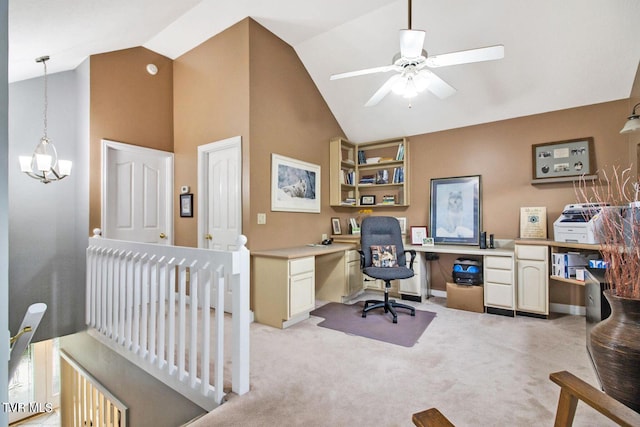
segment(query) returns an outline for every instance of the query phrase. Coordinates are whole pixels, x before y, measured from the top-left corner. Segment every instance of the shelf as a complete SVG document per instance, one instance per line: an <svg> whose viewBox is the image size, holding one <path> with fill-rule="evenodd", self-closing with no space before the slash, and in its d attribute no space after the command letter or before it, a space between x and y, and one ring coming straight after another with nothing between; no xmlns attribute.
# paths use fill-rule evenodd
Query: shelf
<svg viewBox="0 0 640 427"><path fill-rule="evenodd" d="M551 274L550 279L571 284L584 286L586 282L582 281L579 281L574 279L570 279L558 276L552 275Z"/></svg>
<svg viewBox="0 0 640 427"><path fill-rule="evenodd" d="M408 141L404 138L395 138L386 140L354 144L340 137L330 139L330 205L334 207L344 207L359 208L387 206L392 207L409 207L409 182ZM359 202L363 195L368 196L376 196L379 202L385 195L394 196L398 204L385 204L379 203L374 205L347 204L342 201L349 199L354 199ZM387 177L388 183L383 184L358 182L364 177L369 175L374 179ZM368 159L374 163L358 163L358 159ZM402 182L393 182L395 178L402 178ZM399 156L403 160L396 160Z"/></svg>

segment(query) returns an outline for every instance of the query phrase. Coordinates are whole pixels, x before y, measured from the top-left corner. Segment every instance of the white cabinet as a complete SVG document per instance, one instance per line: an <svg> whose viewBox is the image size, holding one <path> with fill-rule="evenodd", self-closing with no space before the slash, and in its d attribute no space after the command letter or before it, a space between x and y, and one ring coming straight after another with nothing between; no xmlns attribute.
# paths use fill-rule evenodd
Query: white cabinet
<svg viewBox="0 0 640 427"><path fill-rule="evenodd" d="M349 297L361 291L363 287L362 274L360 267L360 253L356 250L352 250L347 252L346 274L347 280L347 291L345 296Z"/></svg>
<svg viewBox="0 0 640 427"><path fill-rule="evenodd" d="M517 277L517 311L539 314L547 316L549 312L548 283L549 274L548 271L548 246L526 245L516 245L515 251L518 276Z"/></svg>
<svg viewBox="0 0 640 427"><path fill-rule="evenodd" d="M508 310L515 310L515 291L513 271L514 271L514 261L512 256L503 256L485 255L483 260L484 268L484 294L485 306L490 307Z"/></svg>
<svg viewBox="0 0 640 427"><path fill-rule="evenodd" d="M315 262L314 257L307 257L288 261L289 265L289 316L290 318L313 309L315 305L315 289L314 266Z"/></svg>
<svg viewBox="0 0 640 427"><path fill-rule="evenodd" d="M426 270L426 262L424 258L424 253L418 252L413 264L414 276L410 278L399 280L398 290L401 295L407 299L422 302L427 296L427 284L428 276ZM410 264L410 254L407 254L407 268Z"/></svg>

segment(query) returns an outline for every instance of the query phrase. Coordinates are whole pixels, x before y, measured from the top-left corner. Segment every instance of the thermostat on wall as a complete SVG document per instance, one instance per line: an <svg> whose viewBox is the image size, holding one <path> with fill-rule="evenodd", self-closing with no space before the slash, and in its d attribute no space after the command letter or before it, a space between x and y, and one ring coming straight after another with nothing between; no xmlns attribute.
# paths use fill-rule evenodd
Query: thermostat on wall
<svg viewBox="0 0 640 427"><path fill-rule="evenodd" d="M190 186L181 186L181 194L189 193L190 188L188 187Z"/></svg>

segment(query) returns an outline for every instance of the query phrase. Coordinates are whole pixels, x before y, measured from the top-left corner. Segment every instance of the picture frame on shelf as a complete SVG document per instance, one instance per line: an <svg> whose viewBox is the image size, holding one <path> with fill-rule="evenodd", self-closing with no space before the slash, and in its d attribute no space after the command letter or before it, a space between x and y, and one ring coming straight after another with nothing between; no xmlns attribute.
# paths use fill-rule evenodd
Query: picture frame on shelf
<svg viewBox="0 0 640 427"><path fill-rule="evenodd" d="M301 212L314 213L320 213L321 180L320 171L321 166L272 153L271 201L271 211L278 211Z"/></svg>
<svg viewBox="0 0 640 427"><path fill-rule="evenodd" d="M400 225L401 230L401 234L406 234L407 230L407 222L406 217L397 217L397 219Z"/></svg>
<svg viewBox="0 0 640 427"><path fill-rule="evenodd" d="M341 227L340 218L334 217L332 219L331 217L332 230L332 234L336 235L340 235L342 234Z"/></svg>
<svg viewBox="0 0 640 427"><path fill-rule="evenodd" d="M428 230L427 226L411 226L410 230L411 232L411 244L418 245L422 245L428 234Z"/></svg>
<svg viewBox="0 0 640 427"><path fill-rule="evenodd" d="M184 193L180 195L180 217L193 217L193 193Z"/></svg>
<svg viewBox="0 0 640 427"><path fill-rule="evenodd" d="M481 226L481 179L480 175L431 179L430 191L430 226L433 239L435 244L445 244L478 245Z"/></svg>
<svg viewBox="0 0 640 427"><path fill-rule="evenodd" d="M427 237L423 239L423 241L422 245L425 246L433 246L435 245L434 240L432 237Z"/></svg>
<svg viewBox="0 0 640 427"><path fill-rule="evenodd" d="M570 180L583 175L593 175L595 172L595 153L593 145L594 141L593 137L582 138L536 144L532 145L532 178L540 183L547 179L557 179L566 178Z"/></svg>
<svg viewBox="0 0 640 427"><path fill-rule="evenodd" d="M376 203L376 196L374 195L362 195L360 198L360 205L365 206L375 205Z"/></svg>

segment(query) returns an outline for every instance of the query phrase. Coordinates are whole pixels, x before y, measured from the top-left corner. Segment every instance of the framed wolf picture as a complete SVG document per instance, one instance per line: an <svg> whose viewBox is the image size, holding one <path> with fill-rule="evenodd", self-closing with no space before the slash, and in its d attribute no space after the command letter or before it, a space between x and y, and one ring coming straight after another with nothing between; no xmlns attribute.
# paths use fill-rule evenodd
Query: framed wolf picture
<svg viewBox="0 0 640 427"><path fill-rule="evenodd" d="M320 166L275 154L272 154L271 202L271 211L284 211L318 213L320 212Z"/></svg>
<svg viewBox="0 0 640 427"><path fill-rule="evenodd" d="M478 245L481 227L481 176L464 176L459 177L431 179L430 192L430 226L433 239L436 244Z"/></svg>

